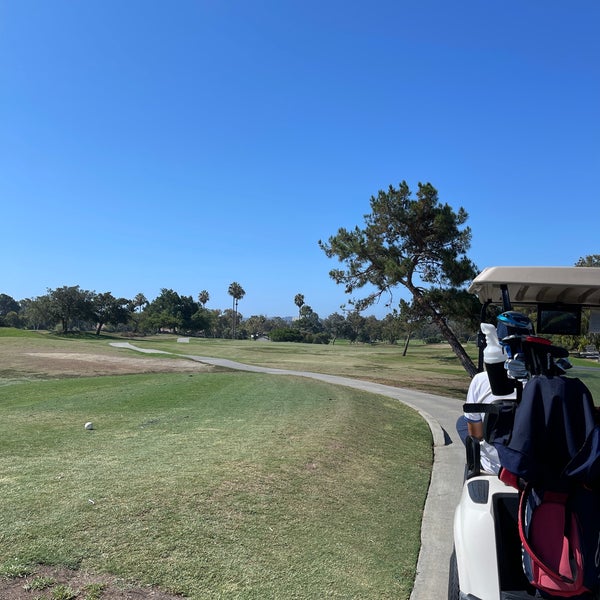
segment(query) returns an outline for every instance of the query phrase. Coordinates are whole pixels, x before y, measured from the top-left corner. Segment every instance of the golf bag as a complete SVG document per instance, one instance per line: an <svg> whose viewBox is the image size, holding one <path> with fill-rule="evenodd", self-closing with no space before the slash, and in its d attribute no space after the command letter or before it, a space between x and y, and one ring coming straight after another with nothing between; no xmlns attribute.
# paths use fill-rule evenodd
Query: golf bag
<svg viewBox="0 0 600 600"><path fill-rule="evenodd" d="M532 585L552 596L571 597L593 592L598 588L598 535L600 531L598 520L598 495L582 487L577 488L567 493L538 490L528 484L521 493L518 520L519 534L522 545L522 562L525 575Z"/></svg>
<svg viewBox="0 0 600 600"><path fill-rule="evenodd" d="M553 597L572 597L587 593L596 593L600 587L600 428L597 410L594 406L589 390L579 379L541 375L532 378L524 388L521 400L515 411L512 434L509 439L503 438L496 445L502 466L500 478L520 489L519 527L524 572L532 585Z"/></svg>

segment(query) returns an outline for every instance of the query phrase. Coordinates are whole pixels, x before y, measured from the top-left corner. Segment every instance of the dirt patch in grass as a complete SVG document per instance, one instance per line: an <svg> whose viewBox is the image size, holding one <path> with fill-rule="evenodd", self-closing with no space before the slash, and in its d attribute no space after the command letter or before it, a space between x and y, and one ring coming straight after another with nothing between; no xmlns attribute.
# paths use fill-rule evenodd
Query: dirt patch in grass
<svg viewBox="0 0 600 600"><path fill-rule="evenodd" d="M46 353L35 352L26 354L35 366L45 372L61 375L90 376L144 373L201 371L206 372L214 369L209 365L186 359L152 358L138 358L134 357L79 353L50 352Z"/></svg>
<svg viewBox="0 0 600 600"><path fill-rule="evenodd" d="M221 369L196 361L184 359L129 356L115 352L109 353L63 352L56 351L44 352L19 351L7 352L0 343L0 383L15 380L69 377L91 377L95 376L149 373L198 372L213 372Z"/></svg>
<svg viewBox="0 0 600 600"><path fill-rule="evenodd" d="M52 600L56 599L67 600L137 600L141 599L162 600L182 600L182 596L171 595L150 587L136 587L114 577L90 574L62 567L52 567L40 565L25 576L0 580L0 599L5 600Z"/></svg>

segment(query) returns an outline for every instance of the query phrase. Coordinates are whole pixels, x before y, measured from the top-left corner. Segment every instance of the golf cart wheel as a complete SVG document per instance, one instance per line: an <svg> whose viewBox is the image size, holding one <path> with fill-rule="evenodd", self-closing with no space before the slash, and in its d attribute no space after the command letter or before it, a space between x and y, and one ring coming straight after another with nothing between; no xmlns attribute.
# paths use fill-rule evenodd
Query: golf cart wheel
<svg viewBox="0 0 600 600"><path fill-rule="evenodd" d="M456 554L454 548L450 558L449 570L448 587L448 600L460 600L460 588Z"/></svg>

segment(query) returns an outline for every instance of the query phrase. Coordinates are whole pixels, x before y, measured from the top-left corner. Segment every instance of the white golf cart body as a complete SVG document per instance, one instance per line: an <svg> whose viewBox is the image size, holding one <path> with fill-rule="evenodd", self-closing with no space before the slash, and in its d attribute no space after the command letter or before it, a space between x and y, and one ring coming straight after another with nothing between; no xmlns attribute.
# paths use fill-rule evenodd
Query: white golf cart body
<svg viewBox="0 0 600 600"><path fill-rule="evenodd" d="M481 474L466 479L459 504L456 508L453 527L454 549L451 559L448 592L448 600L502 600L531 599L533 591L528 585L521 567L521 549L517 525L518 493L514 488L507 486L493 474ZM600 307L600 268L568 267L494 267L484 270L472 283L468 291L478 296L483 305L498 304L508 310L512 305L543 305L581 307L596 309Z"/></svg>

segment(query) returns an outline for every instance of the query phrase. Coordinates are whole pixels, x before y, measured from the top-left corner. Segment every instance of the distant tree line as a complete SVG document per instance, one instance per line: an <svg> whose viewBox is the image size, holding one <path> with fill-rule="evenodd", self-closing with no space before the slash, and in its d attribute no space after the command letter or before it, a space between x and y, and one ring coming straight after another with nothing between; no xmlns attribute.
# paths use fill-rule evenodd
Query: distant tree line
<svg viewBox="0 0 600 600"><path fill-rule="evenodd" d="M233 311L216 311L205 308L210 296L204 289L196 301L190 296L181 295L171 289L163 288L158 296L150 303L141 292L132 299L114 297L111 292L99 293L83 289L78 286L64 286L56 289L48 289L45 295L17 301L6 294L0 294L0 326L9 326L21 328L58 330L63 333L94 330L98 336L102 329L143 334L165 331L176 333L195 334L210 333L224 338L225 331L232 331Z"/></svg>
<svg viewBox="0 0 600 600"><path fill-rule="evenodd" d="M336 340L343 339L355 343L403 343L405 352L410 339L419 339L426 343L437 343L446 341L436 324L413 309L411 303L401 300L398 307L381 319L374 316L363 316L356 306L342 306L341 311L322 318L306 303L302 294L297 294L293 301L299 306L298 316L293 318L273 317L254 315L246 318L238 311L235 297L231 308L223 310L207 308L210 296L206 289L199 293L197 300L165 288L151 302L141 293L130 299L114 297L110 292L98 293L82 289L78 286L64 286L56 289L49 289L46 295L18 301L4 293L0 293L0 327L8 327L57 331L61 333L91 331L99 335L102 330L123 334L140 335L163 333L217 338L266 339L276 342L298 342L324 344L335 344ZM456 314L447 316L447 322L460 342L474 341L477 328L472 319ZM598 335L593 334L570 339L560 338L555 342L571 349L583 349L589 344L599 344Z"/></svg>
<svg viewBox="0 0 600 600"><path fill-rule="evenodd" d="M322 344L335 343L338 338L360 343L385 342L392 344L415 336L429 342L439 342L443 339L434 324L410 316L408 304L404 303L400 311L394 310L382 319L372 316L362 316L356 307L345 308L322 319L305 301L302 294L295 295L294 302L300 307L296 318L270 317L256 314L246 318L238 311L238 303L243 297L243 288L238 284L230 290L234 292L232 308L223 310L206 307L211 295L205 290L201 291L196 301L192 296L181 295L172 289L163 288L158 296L150 302L141 292L131 299L114 296L111 292L100 293L83 289L79 286L65 286L48 290L45 295L18 301L4 293L0 293L0 326L28 329L57 331L61 333L93 331L98 335L103 331L137 335L153 334L163 332L185 335L220 338L255 339L267 338L273 341L291 341ZM473 335L472 327L458 322L452 324L463 340Z"/></svg>

